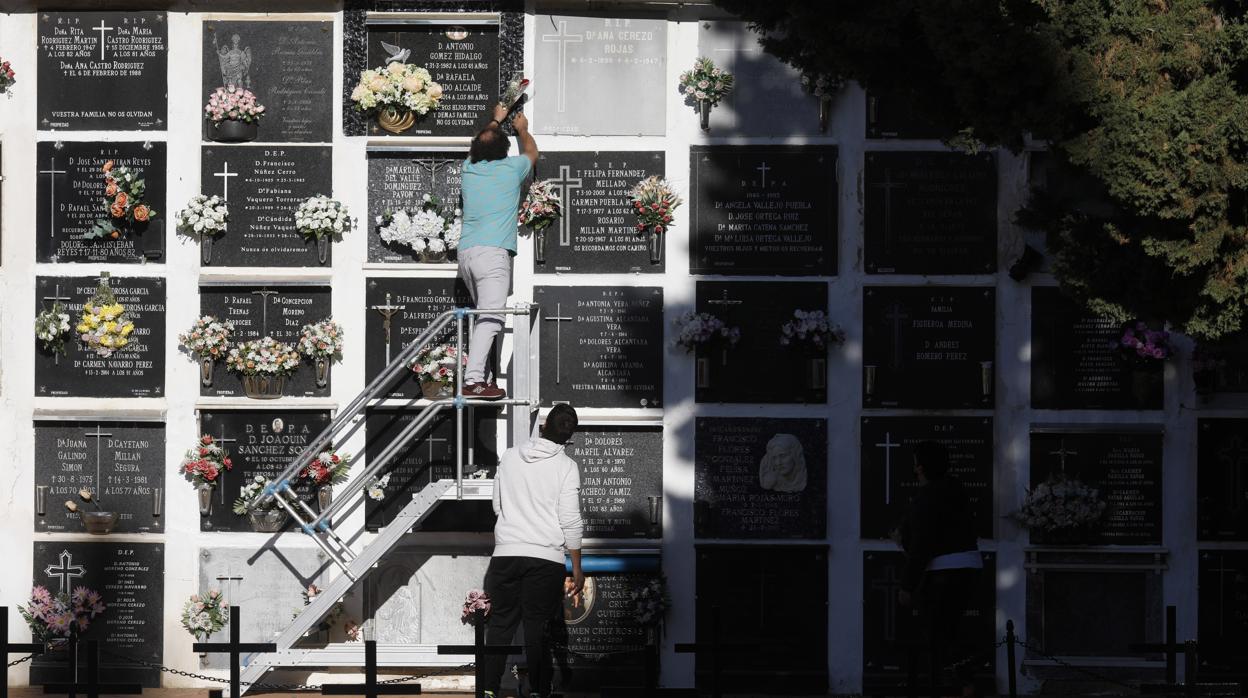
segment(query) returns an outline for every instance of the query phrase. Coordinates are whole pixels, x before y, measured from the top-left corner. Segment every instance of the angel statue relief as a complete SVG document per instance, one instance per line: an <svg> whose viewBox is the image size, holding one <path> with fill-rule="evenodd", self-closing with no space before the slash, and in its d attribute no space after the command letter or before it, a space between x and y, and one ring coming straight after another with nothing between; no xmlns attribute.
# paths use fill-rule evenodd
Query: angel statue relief
<svg viewBox="0 0 1248 698"><path fill-rule="evenodd" d="M223 86L232 86L251 89L250 68L252 61L251 47L241 47L241 37L237 34L233 34L231 38L232 46L219 46L214 32L213 39L213 44L218 54L220 63Z"/></svg>

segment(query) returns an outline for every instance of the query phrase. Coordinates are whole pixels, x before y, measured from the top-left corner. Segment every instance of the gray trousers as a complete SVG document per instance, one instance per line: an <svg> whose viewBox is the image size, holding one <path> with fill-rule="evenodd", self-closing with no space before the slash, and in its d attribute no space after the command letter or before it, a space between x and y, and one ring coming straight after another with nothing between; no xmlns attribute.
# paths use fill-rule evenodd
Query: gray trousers
<svg viewBox="0 0 1248 698"><path fill-rule="evenodd" d="M505 308L510 289L512 270L511 253L500 247L476 246L458 251L458 270L470 293L476 308ZM490 354L495 337L504 327L505 319L503 315L478 315L469 347L467 365L464 376L465 383L477 383L485 380L485 365Z"/></svg>

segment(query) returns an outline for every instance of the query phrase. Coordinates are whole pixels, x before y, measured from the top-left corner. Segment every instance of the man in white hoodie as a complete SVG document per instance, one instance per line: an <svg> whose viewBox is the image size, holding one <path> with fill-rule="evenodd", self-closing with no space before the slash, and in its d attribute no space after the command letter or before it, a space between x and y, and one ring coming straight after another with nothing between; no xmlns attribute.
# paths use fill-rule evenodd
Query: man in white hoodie
<svg viewBox="0 0 1248 698"><path fill-rule="evenodd" d="M523 621L527 663L533 697L549 697L553 674L553 658L549 640L549 625L562 618L562 593L566 592L577 605L585 582L581 564L582 517L580 510L580 477L577 464L563 450L579 424L573 407L562 403L551 408L541 430L541 437L506 451L501 457L495 477L493 508L497 516L494 553L485 577L484 588L492 603L486 629L486 644L509 644ZM506 657L492 655L482 659L483 695L492 698L498 693ZM565 554L572 559L572 577L565 586Z"/></svg>

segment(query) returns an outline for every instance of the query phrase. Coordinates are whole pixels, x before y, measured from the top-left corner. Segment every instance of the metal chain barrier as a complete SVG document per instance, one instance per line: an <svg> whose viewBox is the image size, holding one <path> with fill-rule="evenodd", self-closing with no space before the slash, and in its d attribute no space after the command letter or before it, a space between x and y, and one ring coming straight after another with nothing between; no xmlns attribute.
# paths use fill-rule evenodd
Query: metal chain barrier
<svg viewBox="0 0 1248 698"><path fill-rule="evenodd" d="M1041 648L1033 646L1020 637L1015 636L1015 643L1020 646L1058 664L1064 668L1072 670L1099 681L1110 683L1122 688L1137 690L1139 687L1122 681L1070 663L1048 653Z"/></svg>
<svg viewBox="0 0 1248 698"><path fill-rule="evenodd" d="M30 661L37 655L32 654L23 658L9 662L8 662L7 666L11 668Z"/></svg>

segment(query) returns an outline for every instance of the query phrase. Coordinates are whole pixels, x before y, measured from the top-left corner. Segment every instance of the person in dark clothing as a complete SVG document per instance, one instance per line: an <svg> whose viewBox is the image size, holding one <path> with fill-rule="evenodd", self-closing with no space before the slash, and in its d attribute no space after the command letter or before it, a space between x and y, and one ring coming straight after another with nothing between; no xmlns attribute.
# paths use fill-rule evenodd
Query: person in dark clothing
<svg viewBox="0 0 1248 698"><path fill-rule="evenodd" d="M932 695L936 696L943 667L953 665L964 696L974 696L973 669L968 658L958 648L959 630L966 610L977 587L983 564L978 548L973 511L960 482L948 474L949 462L944 446L932 441L917 443L914 449L914 473L921 486L900 529L901 544L906 554L906 564L898 600L904 606L917 605L928 644Z"/></svg>

